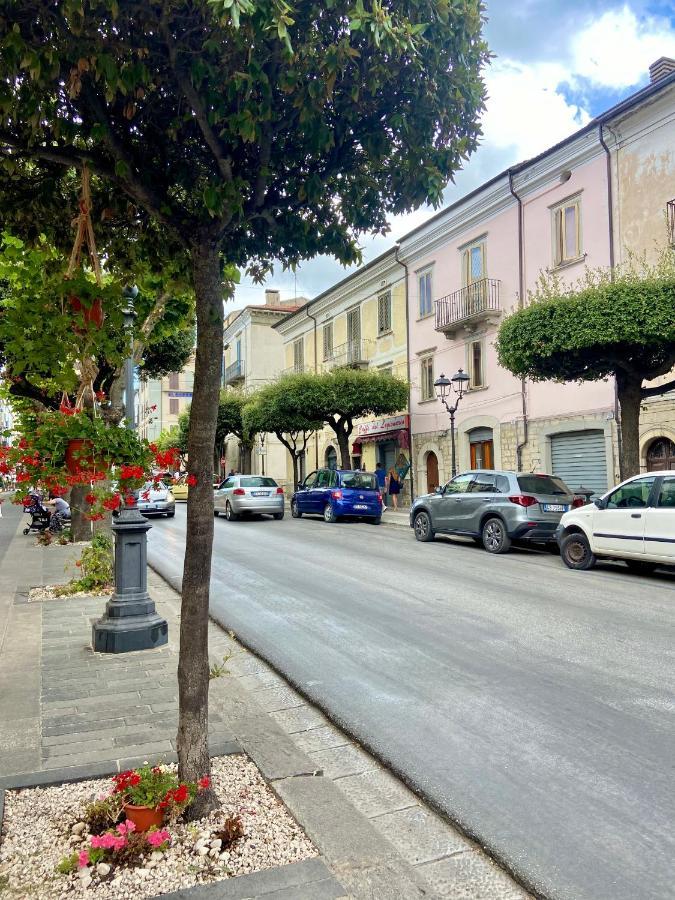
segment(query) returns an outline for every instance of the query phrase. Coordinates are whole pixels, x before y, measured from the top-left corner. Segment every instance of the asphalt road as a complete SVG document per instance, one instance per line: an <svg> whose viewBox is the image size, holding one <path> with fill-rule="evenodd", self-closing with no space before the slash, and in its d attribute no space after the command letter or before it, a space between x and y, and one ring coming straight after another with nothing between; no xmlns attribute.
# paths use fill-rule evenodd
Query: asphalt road
<svg viewBox="0 0 675 900"><path fill-rule="evenodd" d="M281 522L266 520L232 523L216 520L211 604L213 615L277 668L341 725L485 846L525 884L547 897L569 900L653 900L673 897L675 878L675 726L675 575L637 577L610 563L589 573L567 571L557 557L522 550L494 558L475 546L447 540L421 546L406 529L355 523L330 525L317 520L287 518ZM166 575L181 575L186 509L180 504L175 519L157 521L149 536L151 563Z"/></svg>

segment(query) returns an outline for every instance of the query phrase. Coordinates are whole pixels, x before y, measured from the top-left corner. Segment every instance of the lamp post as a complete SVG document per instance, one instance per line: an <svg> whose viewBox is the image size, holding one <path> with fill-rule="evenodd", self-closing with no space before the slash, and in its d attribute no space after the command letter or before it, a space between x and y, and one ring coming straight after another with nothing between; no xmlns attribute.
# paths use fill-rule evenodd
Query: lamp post
<svg viewBox="0 0 675 900"><path fill-rule="evenodd" d="M132 330L136 316L133 302L139 294L136 285L124 288L123 294L127 300L127 305L123 313L124 326L129 335L130 345L130 351L124 365L125 391L125 411L126 427L132 430L136 428L134 403L134 366L133 351L134 343Z"/></svg>
<svg viewBox="0 0 675 900"><path fill-rule="evenodd" d="M107 603L105 614L92 625L92 645L95 652L118 653L155 648L166 644L168 639L168 623L156 612L155 605L147 590L147 532L151 526L137 508L137 492L133 492L133 503L123 506L112 526L115 539L114 570L115 592ZM125 402L126 428L135 429L134 413L133 351L125 363ZM124 291L129 303L124 314L127 329L133 325L135 314L132 303L139 290L133 286Z"/></svg>
<svg viewBox="0 0 675 900"><path fill-rule="evenodd" d="M442 402L450 416L451 446L451 478L456 476L456 451L454 419L459 403L465 392L465 388L470 379L468 375L460 368L450 380L443 373L434 383L438 399ZM456 399L452 405L448 402L454 392Z"/></svg>

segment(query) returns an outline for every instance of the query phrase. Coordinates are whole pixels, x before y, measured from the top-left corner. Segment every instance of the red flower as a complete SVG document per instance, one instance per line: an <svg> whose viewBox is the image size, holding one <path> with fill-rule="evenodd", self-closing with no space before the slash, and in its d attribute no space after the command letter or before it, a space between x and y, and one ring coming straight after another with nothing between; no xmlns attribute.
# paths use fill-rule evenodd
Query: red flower
<svg viewBox="0 0 675 900"><path fill-rule="evenodd" d="M181 804L187 801L188 797L188 789L185 784L181 784L178 788L173 791L173 799L176 804Z"/></svg>
<svg viewBox="0 0 675 900"><path fill-rule="evenodd" d="M189 474L186 481L187 485L191 487L196 485L197 483L197 478L193 474Z"/></svg>
<svg viewBox="0 0 675 900"><path fill-rule="evenodd" d="M103 501L103 506L106 510L113 511L119 508L121 504L121 497L119 494L115 494L115 495Z"/></svg>
<svg viewBox="0 0 675 900"><path fill-rule="evenodd" d="M99 400L99 402L101 402L105 400L106 396L105 392L101 390L98 390L95 395L97 400Z"/></svg>
<svg viewBox="0 0 675 900"><path fill-rule="evenodd" d="M209 776L205 776L198 780L198 785L201 790L205 789L210 786L211 780Z"/></svg>
<svg viewBox="0 0 675 900"><path fill-rule="evenodd" d="M130 507L134 505L135 501L135 499L133 495L130 494L125 497L125 504Z"/></svg>
<svg viewBox="0 0 675 900"><path fill-rule="evenodd" d="M155 411L157 410L157 405L155 404L150 407L150 410L154 412Z"/></svg>
<svg viewBox="0 0 675 900"><path fill-rule="evenodd" d="M87 504L92 505L96 502L96 498L97 499L95 494L90 492L86 494L84 499Z"/></svg>

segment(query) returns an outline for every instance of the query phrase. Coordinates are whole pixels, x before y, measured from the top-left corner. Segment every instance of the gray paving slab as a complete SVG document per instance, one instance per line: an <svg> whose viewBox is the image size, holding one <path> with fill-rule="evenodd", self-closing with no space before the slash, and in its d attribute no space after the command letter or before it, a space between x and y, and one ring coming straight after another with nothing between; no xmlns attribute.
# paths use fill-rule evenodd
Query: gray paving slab
<svg viewBox="0 0 675 900"><path fill-rule="evenodd" d="M365 815L373 820L374 826L382 831L379 820L373 817L382 816L382 814L419 805L419 799L397 779L381 767L376 767L355 775L339 778L335 782L340 791Z"/></svg>
<svg viewBox="0 0 675 900"><path fill-rule="evenodd" d="M361 773L377 765L373 757L353 744L317 751L313 751L309 754L316 763L329 778L337 778Z"/></svg>
<svg viewBox="0 0 675 900"><path fill-rule="evenodd" d="M372 820L374 825L396 846L403 857L413 865L430 862L456 853L474 850L475 845L458 834L449 831L445 822L427 808L417 805L381 814Z"/></svg>
<svg viewBox="0 0 675 900"><path fill-rule="evenodd" d="M509 876L495 865L483 854L478 851L458 854L420 867L421 871L433 890L433 896L443 900L523 900L528 896Z"/></svg>

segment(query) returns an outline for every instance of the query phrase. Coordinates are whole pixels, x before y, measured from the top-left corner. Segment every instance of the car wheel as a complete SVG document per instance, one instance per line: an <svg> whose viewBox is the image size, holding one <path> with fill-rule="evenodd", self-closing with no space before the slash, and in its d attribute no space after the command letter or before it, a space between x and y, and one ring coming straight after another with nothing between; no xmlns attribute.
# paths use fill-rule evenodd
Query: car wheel
<svg viewBox="0 0 675 900"><path fill-rule="evenodd" d="M214 509L214 517L216 517L216 518L220 516L220 512L218 510Z"/></svg>
<svg viewBox="0 0 675 900"><path fill-rule="evenodd" d="M284 512L279 512L281 513L277 513L273 514L273 518L276 520L282 520L284 517Z"/></svg>
<svg viewBox="0 0 675 900"><path fill-rule="evenodd" d="M591 549L588 539L583 533L572 533L563 538L561 545L561 558L567 567L574 570L584 570L592 568L595 564L597 560Z"/></svg>
<svg viewBox="0 0 675 900"><path fill-rule="evenodd" d="M333 507L331 503L327 503L324 508L323 514L325 522L330 523L334 523L338 520Z"/></svg>
<svg viewBox="0 0 675 900"><path fill-rule="evenodd" d="M298 508L297 501L293 500L291 503L291 513L292 517L297 519L301 518L302 514Z"/></svg>
<svg viewBox="0 0 675 900"><path fill-rule="evenodd" d="M495 517L487 520L484 524L482 530L482 539L485 550L494 554L499 554L507 552L511 546L511 540L507 533L505 523L500 519Z"/></svg>
<svg viewBox="0 0 675 900"><path fill-rule="evenodd" d="M234 512L231 507L229 500L226 504L225 514L227 521L231 521L231 522L239 520L239 515Z"/></svg>
<svg viewBox="0 0 675 900"><path fill-rule="evenodd" d="M422 542L426 542L434 540L435 535L429 514L425 511L421 511L414 517L414 531L416 539Z"/></svg>
<svg viewBox="0 0 675 900"><path fill-rule="evenodd" d="M379 516L370 519L371 524L376 525L380 525L381 523L381 516Z"/></svg>
<svg viewBox="0 0 675 900"><path fill-rule="evenodd" d="M630 571L635 574L647 575L652 573L657 567L655 563L637 560L625 560L626 565L629 570Z"/></svg>

